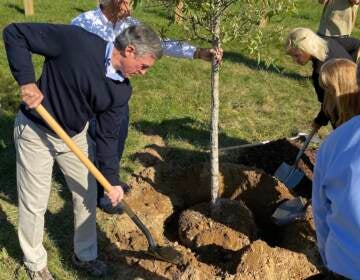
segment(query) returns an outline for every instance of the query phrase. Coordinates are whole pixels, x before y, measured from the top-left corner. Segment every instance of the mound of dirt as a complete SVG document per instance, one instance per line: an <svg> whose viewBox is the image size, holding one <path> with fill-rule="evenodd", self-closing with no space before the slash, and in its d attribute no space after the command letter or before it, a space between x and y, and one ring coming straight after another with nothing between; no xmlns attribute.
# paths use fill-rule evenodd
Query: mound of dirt
<svg viewBox="0 0 360 280"><path fill-rule="evenodd" d="M197 249L204 246L215 245L228 250L237 251L250 244L250 242L256 238L256 226L251 211L240 201L236 201L225 199L220 199L217 204L212 208L210 203L204 203L196 205L189 209L184 211L180 216L179 223L179 236L182 243L188 247L193 249Z"/></svg>
<svg viewBox="0 0 360 280"><path fill-rule="evenodd" d="M317 268L309 262L304 254L292 252L288 250L276 247L274 249L261 240L257 240L249 246L247 250L243 255L239 264L237 271L236 279L247 280L264 280L262 279L272 280L305 279L319 272Z"/></svg>
<svg viewBox="0 0 360 280"><path fill-rule="evenodd" d="M190 248L197 253L199 259L207 263L212 263L226 271L234 273L236 268L238 251L251 244L256 237L256 226L251 211L241 201L237 201L226 199L219 199L216 205L212 207L210 203L204 203L196 205L181 213L179 220L179 236L181 243Z"/></svg>
<svg viewBox="0 0 360 280"><path fill-rule="evenodd" d="M140 219L150 231L156 242L163 245L167 238L164 238L164 230L165 222L168 218L174 212L172 204L168 197L154 190L148 183L145 182L136 186L133 186L131 192L125 197L126 201L136 213ZM146 250L148 245L145 237L127 215L122 215L118 217L117 222L119 226L113 228L113 233L117 238L117 242L120 242L122 249L129 250Z"/></svg>

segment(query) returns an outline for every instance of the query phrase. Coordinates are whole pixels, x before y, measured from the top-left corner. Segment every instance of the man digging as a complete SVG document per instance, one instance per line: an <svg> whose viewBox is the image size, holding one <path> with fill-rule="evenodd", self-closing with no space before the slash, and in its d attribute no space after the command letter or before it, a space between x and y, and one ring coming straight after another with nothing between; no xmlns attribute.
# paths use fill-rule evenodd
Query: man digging
<svg viewBox="0 0 360 280"><path fill-rule="evenodd" d="M17 160L17 183L19 203L19 223L18 234L20 245L24 254L24 261L30 279L53 279L47 267L47 254L43 246L44 217L47 207L51 186L52 168L55 160L64 174L68 186L72 193L74 212L74 254L72 259L75 266L86 271L95 276L102 276L106 274L106 264L97 259L96 215L96 182L87 169L56 135L50 130L33 109L41 103L72 138L76 144L92 159L93 155L92 144L87 132L89 120L96 118L96 152L99 169L114 187L112 192L108 194L112 205L116 206L122 199L123 193L118 177L119 165L118 147L119 143L119 129L127 115L128 102L131 96L132 89L128 78L133 75L144 75L147 71L162 55L161 43L157 35L150 28L139 25L127 28L111 44L77 26L58 25L34 23L32 24L11 24L4 29L3 36L10 68L14 77L19 84L22 103L15 121L14 135ZM41 78L36 82L31 57L32 52L45 57Z"/></svg>

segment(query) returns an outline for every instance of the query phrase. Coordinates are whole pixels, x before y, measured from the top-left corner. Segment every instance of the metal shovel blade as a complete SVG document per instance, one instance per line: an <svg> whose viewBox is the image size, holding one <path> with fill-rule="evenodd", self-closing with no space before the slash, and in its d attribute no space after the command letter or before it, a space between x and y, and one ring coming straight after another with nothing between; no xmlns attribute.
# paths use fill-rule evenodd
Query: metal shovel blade
<svg viewBox="0 0 360 280"><path fill-rule="evenodd" d="M286 201L279 206L274 212L272 216L272 218L275 224L280 225L285 225L299 219L303 219L305 216L305 212L307 204L306 203L301 197L299 197Z"/></svg>
<svg viewBox="0 0 360 280"><path fill-rule="evenodd" d="M311 132L308 136L302 147L298 153L294 163L292 166L290 166L284 162L282 163L276 171L274 175L277 179L284 183L289 189L296 187L304 176L303 172L297 169L300 160L305 151L316 132L316 128L313 128Z"/></svg>
<svg viewBox="0 0 360 280"><path fill-rule="evenodd" d="M167 246L161 247L163 246L159 246L151 247L151 245L148 249L148 253L153 256L161 260L169 262L175 264L179 264L182 260L182 254L175 249L171 247Z"/></svg>
<svg viewBox="0 0 360 280"><path fill-rule="evenodd" d="M281 181L282 182L290 189L292 189L296 187L300 182L304 176L304 173L296 168L295 166L291 166L283 162L276 171L274 175L274 177Z"/></svg>
<svg viewBox="0 0 360 280"><path fill-rule="evenodd" d="M182 259L182 254L174 248L167 246L158 246L155 241L147 227L143 224L139 218L133 211L125 201L119 203L125 212L138 227L142 232L145 236L149 244L148 251L149 254L161 260L169 262L175 264L179 264Z"/></svg>

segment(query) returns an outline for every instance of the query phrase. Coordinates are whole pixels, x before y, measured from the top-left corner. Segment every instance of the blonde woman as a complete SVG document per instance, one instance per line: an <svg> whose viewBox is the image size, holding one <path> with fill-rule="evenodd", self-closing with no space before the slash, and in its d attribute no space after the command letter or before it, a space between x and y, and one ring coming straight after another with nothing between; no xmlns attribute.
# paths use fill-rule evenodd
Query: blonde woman
<svg viewBox="0 0 360 280"><path fill-rule="evenodd" d="M319 83L319 77L321 66L328 60L336 58L345 58L350 60L352 59L349 53L353 51L351 48L346 49L336 41L330 38L322 38L311 30L307 28L295 28L288 35L285 46L287 53L293 58L295 62L301 65L304 65L311 61L313 70L312 75L312 80L319 102L323 104L324 98L324 92ZM319 113L314 119L311 126L317 130L321 127L328 124L329 118L321 108Z"/></svg>
<svg viewBox="0 0 360 280"><path fill-rule="evenodd" d="M324 89L325 93L323 106L323 110L329 118L333 126L337 127L360 112L360 100L358 95L359 87L357 83L357 64L347 59L333 59L324 64L320 73L320 86Z"/></svg>
<svg viewBox="0 0 360 280"><path fill-rule="evenodd" d="M357 65L350 60L342 59L334 59L324 64L321 70L320 79L327 96L331 97L332 106L335 105L338 115L335 123L337 127L324 142L319 149L315 166L312 193L312 205L319 251L325 266L330 271L327 279L359 279L360 269L360 196L359 188L360 182L360 162L359 158L360 150L360 90L357 84Z"/></svg>

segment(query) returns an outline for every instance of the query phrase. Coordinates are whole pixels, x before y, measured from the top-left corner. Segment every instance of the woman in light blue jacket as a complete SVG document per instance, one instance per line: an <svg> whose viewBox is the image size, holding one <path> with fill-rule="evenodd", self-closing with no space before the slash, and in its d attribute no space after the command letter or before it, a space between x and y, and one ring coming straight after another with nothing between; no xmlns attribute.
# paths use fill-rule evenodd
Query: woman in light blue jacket
<svg viewBox="0 0 360 280"><path fill-rule="evenodd" d="M354 62L344 59L335 59L323 64L320 75L320 83L337 108L337 127L321 146L318 152L315 167L312 194L312 204L317 237L318 248L325 266L330 271L331 277L346 277L352 279L360 279L360 147L360 89L357 83L357 66Z"/></svg>

